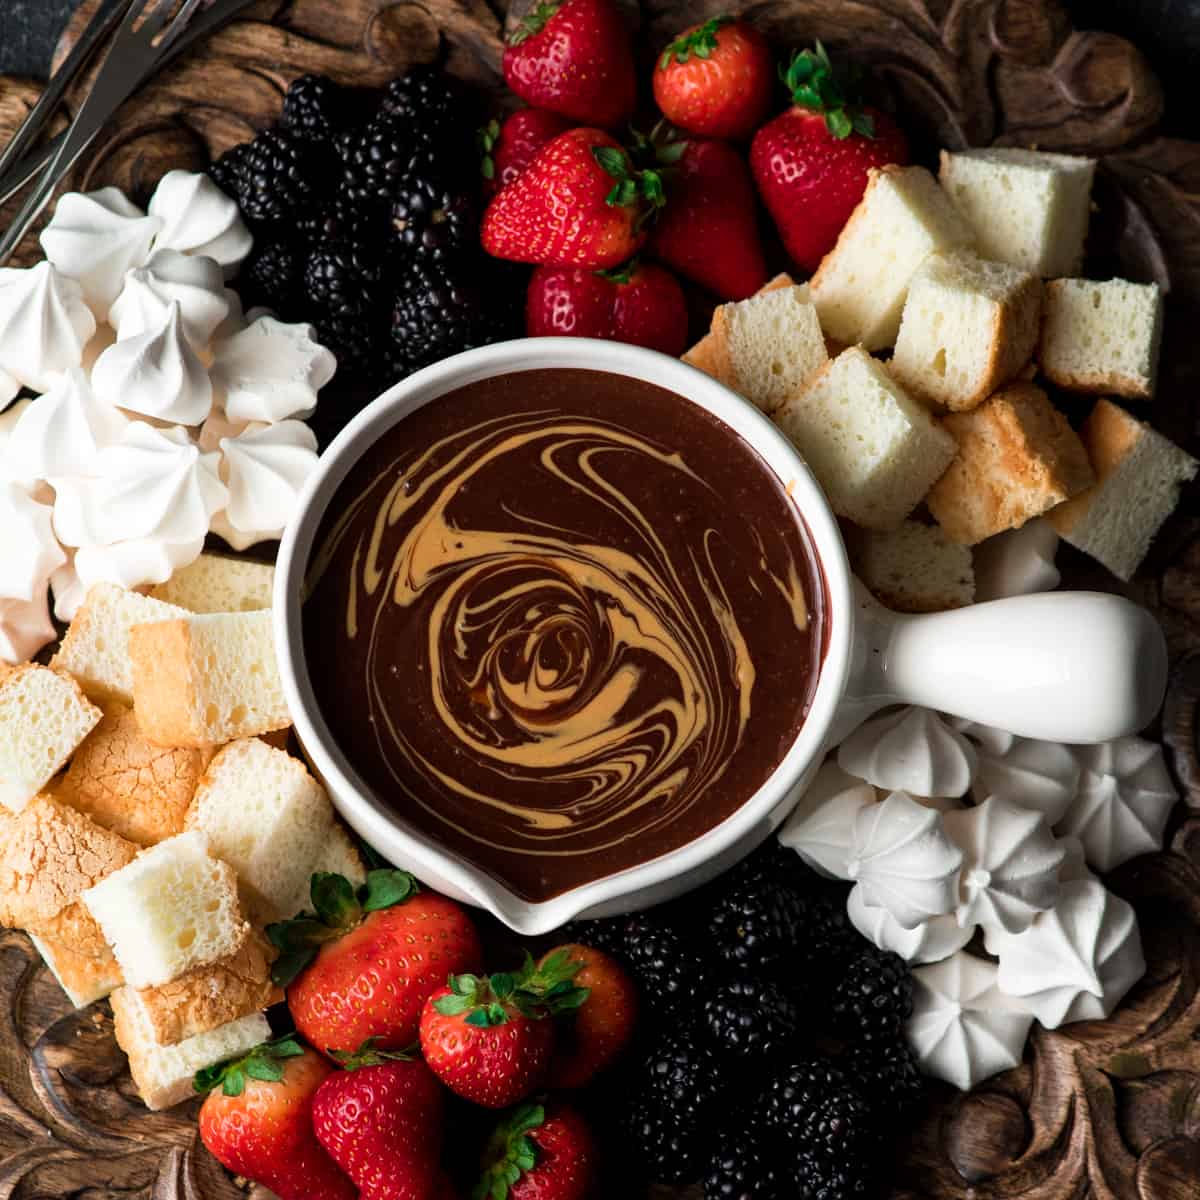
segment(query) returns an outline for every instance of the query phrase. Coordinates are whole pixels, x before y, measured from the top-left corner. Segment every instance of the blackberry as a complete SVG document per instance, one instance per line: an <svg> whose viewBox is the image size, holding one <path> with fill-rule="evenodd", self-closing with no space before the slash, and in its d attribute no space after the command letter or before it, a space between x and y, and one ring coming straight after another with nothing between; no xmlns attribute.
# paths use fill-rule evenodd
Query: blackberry
<svg viewBox="0 0 1200 1200"><path fill-rule="evenodd" d="M805 898L802 922L803 934L803 952L805 968L815 980L836 978L847 961L858 953L864 941L846 915L845 889L835 891L814 893Z"/></svg>
<svg viewBox="0 0 1200 1200"><path fill-rule="evenodd" d="M247 306L264 305L282 315L286 314L295 306L303 273L303 260L297 248L289 242L279 241L273 242L265 241L256 244L251 254L241 267L238 278L238 287Z"/></svg>
<svg viewBox="0 0 1200 1200"><path fill-rule="evenodd" d="M712 993L705 1002L703 1012L705 1025L713 1048L724 1057L751 1065L755 1062L788 1054L792 1050L801 1030L801 1012L793 998L773 983L748 977L736 977Z"/></svg>
<svg viewBox="0 0 1200 1200"><path fill-rule="evenodd" d="M719 1104L718 1065L710 1052L684 1031L677 1029L666 1035L651 1049L635 1072L622 1116L624 1144L632 1153L641 1172L650 1179L662 1183L688 1183L698 1178L702 1172L711 1121Z"/></svg>
<svg viewBox="0 0 1200 1200"><path fill-rule="evenodd" d="M306 297L325 313L340 317L359 316L372 308L380 270L378 256L350 241L332 241L315 249L308 255L303 277Z"/></svg>
<svg viewBox="0 0 1200 1200"><path fill-rule="evenodd" d="M735 1130L720 1133L703 1178L703 1200L791 1200L795 1189L786 1188L778 1160L778 1150L760 1130Z"/></svg>
<svg viewBox="0 0 1200 1200"><path fill-rule="evenodd" d="M843 1061L846 1071L863 1096L871 1102L877 1114L884 1119L906 1119L921 1105L925 1096L925 1083L909 1045L902 1035L896 1039L881 1044L860 1043L851 1050Z"/></svg>
<svg viewBox="0 0 1200 1200"><path fill-rule="evenodd" d="M761 1122L791 1146L797 1194L807 1200L834 1200L867 1195L873 1176L872 1164L878 1159L882 1133L869 1105L842 1069L827 1060L810 1059L791 1064L771 1081L762 1102Z"/></svg>
<svg viewBox="0 0 1200 1200"><path fill-rule="evenodd" d="M261 134L251 143L241 164L239 201L244 215L252 225L294 224L301 213L319 204L329 173L320 148L300 140L281 130L273 129Z"/></svg>
<svg viewBox="0 0 1200 1200"><path fill-rule="evenodd" d="M310 251L326 242L350 240L359 244L381 240L386 228L381 220L372 220L372 214L363 213L343 194L339 192L326 200L323 204L301 217L297 224L297 238Z"/></svg>
<svg viewBox="0 0 1200 1200"><path fill-rule="evenodd" d="M463 350L501 340L511 334L512 312L505 309L508 289L495 285L495 275L486 261L479 257L448 268L446 264L415 263L395 301L392 313L392 358L398 370L412 371Z"/></svg>
<svg viewBox="0 0 1200 1200"><path fill-rule="evenodd" d="M318 342L332 351L337 360L339 380L344 382L347 377L366 380L385 367L381 350L382 335L378 332L375 324L357 313L326 313L318 316L315 321Z"/></svg>
<svg viewBox="0 0 1200 1200"><path fill-rule="evenodd" d="M793 1194L804 1200L869 1200L877 1195L877 1173L875 1162L866 1150L861 1157L830 1158L814 1148L800 1152L795 1165Z"/></svg>
<svg viewBox="0 0 1200 1200"><path fill-rule="evenodd" d="M471 108L468 94L457 82L435 67L419 66L394 80L388 85L380 105L381 114L405 121L416 127L432 128L444 131L459 131L473 127Z"/></svg>
<svg viewBox="0 0 1200 1200"><path fill-rule="evenodd" d="M614 957L623 962L625 958L625 949L627 942L625 931L627 919L623 917L575 920L562 929L562 941L581 944L601 951Z"/></svg>
<svg viewBox="0 0 1200 1200"><path fill-rule="evenodd" d="M248 154L250 143L243 143L233 146L210 165L207 173L220 190L230 197L240 201L244 164Z"/></svg>
<svg viewBox="0 0 1200 1200"><path fill-rule="evenodd" d="M714 954L727 966L771 976L780 973L795 956L803 934L802 918L804 910L802 897L789 888L774 886L754 887L744 884L730 890L715 906L709 919L708 934Z"/></svg>
<svg viewBox="0 0 1200 1200"><path fill-rule="evenodd" d="M780 843L777 838L771 837L717 882L724 886L746 886L754 890L777 886L784 886L803 893L811 883L815 881L815 877L794 851Z"/></svg>
<svg viewBox="0 0 1200 1200"><path fill-rule="evenodd" d="M346 90L327 77L309 73L297 79L289 87L285 97L280 125L290 134L304 141L331 142L351 124L354 118L354 106Z"/></svg>
<svg viewBox="0 0 1200 1200"><path fill-rule="evenodd" d="M628 918L625 925L625 946L614 953L626 966L638 986L642 1004L651 1015L661 1017L671 1013L680 1003L694 995L703 985L705 972L700 958L684 939L660 918L648 913L639 913Z"/></svg>
<svg viewBox="0 0 1200 1200"><path fill-rule="evenodd" d="M912 977L907 963L897 954L878 950L869 944L862 947L856 956L849 961L835 991L831 1009L832 1022L836 1031L847 1039L856 1042L883 1042L896 1040L900 1036L902 1025L912 1012Z"/></svg>
<svg viewBox="0 0 1200 1200"><path fill-rule="evenodd" d="M433 178L411 176L400 184L394 198L391 212L393 245L404 255L436 262L462 255L477 244L479 232L478 206L471 192L453 184L448 186Z"/></svg>
<svg viewBox="0 0 1200 1200"><path fill-rule="evenodd" d="M342 140L340 144L343 158L343 191L350 202L364 211L383 208L389 205L402 183L411 173L424 167L427 159L427 148L418 131L398 120L378 116L361 131Z"/></svg>

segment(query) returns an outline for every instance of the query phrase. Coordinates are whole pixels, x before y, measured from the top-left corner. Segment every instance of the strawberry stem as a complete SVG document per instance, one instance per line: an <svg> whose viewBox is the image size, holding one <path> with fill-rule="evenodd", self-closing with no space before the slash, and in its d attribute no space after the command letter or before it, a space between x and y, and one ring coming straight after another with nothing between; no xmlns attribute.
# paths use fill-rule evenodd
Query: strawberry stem
<svg viewBox="0 0 1200 1200"><path fill-rule="evenodd" d="M654 169L636 170L633 166L629 154L622 148L611 146L593 146L592 151L595 161L616 181L605 199L607 204L614 207L626 207L642 204L647 208L641 219L666 203L662 174Z"/></svg>
<svg viewBox="0 0 1200 1200"><path fill-rule="evenodd" d="M258 1045L244 1055L228 1059L200 1070L193 1078L193 1089L198 1094L206 1094L220 1086L226 1096L236 1097L242 1094L247 1078L269 1082L279 1082L283 1077L284 1069L281 1064L283 1060L305 1054L304 1047L295 1035L286 1035L275 1040Z"/></svg>
<svg viewBox="0 0 1200 1200"><path fill-rule="evenodd" d="M708 59L718 46L718 33L721 28L734 20L730 14L723 14L709 20L670 43L661 54L658 65L659 70L666 71L672 60L680 64L684 64L693 53L697 58Z"/></svg>
<svg viewBox="0 0 1200 1200"><path fill-rule="evenodd" d="M349 880L339 874L322 872L313 874L310 884L311 911L302 912L290 920L267 925L265 933L280 953L272 966L272 981L285 988L310 964L323 944L335 940L361 923L370 913L395 906L410 898L417 890L416 880L407 872L389 868L380 868L368 872L366 882L356 890Z"/></svg>
<svg viewBox="0 0 1200 1200"><path fill-rule="evenodd" d="M545 1122L545 1108L541 1103L527 1102L514 1109L507 1118L498 1125L490 1137L485 1151L481 1178L472 1192L472 1200L507 1200L512 1188L522 1176L536 1167L539 1157L538 1146L528 1134Z"/></svg>
<svg viewBox="0 0 1200 1200"><path fill-rule="evenodd" d="M530 10L506 39L509 46L519 46L525 41L541 32L546 25L556 14L561 6L557 3L540 3Z"/></svg>
<svg viewBox="0 0 1200 1200"><path fill-rule="evenodd" d="M363 1042L356 1051L342 1051L330 1048L327 1052L345 1070L352 1071L393 1061L412 1061L416 1053L416 1045L397 1051L385 1050L378 1047L379 1037L370 1037Z"/></svg>
<svg viewBox="0 0 1200 1200"><path fill-rule="evenodd" d="M823 44L818 39L813 50L797 51L787 66L780 69L781 78L790 93L794 105L823 116L828 130L833 137L842 140L856 133L867 138L874 138L874 121L857 105L856 78L839 77Z"/></svg>
<svg viewBox="0 0 1200 1200"><path fill-rule="evenodd" d="M500 135L500 124L497 120L492 119L477 131L477 143L481 157L480 168L482 176L489 181L495 177L495 164L493 152Z"/></svg>
<svg viewBox="0 0 1200 1200"><path fill-rule="evenodd" d="M480 1029L508 1023L515 1016L539 1020L577 1009L586 1001L591 989L575 986L574 977L585 965L582 960L571 960L567 951L557 951L538 966L527 952L519 972L503 972L484 977L468 974L450 976L448 980L449 993L433 1001L434 1010L445 1016L462 1016L466 1023Z"/></svg>

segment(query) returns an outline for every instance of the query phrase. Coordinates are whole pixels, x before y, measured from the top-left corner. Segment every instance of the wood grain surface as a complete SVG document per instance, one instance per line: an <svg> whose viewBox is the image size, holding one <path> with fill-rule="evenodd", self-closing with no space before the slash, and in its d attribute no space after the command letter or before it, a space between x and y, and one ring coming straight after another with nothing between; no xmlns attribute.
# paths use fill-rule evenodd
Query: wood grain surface
<svg viewBox="0 0 1200 1200"><path fill-rule="evenodd" d="M1200 694L1200 510L1194 489L1163 533L1139 578L1121 590L1154 609L1167 631L1174 666L1161 732L1185 798L1172 818L1166 851L1128 862L1106 881L1137 907L1150 969L1112 1019L1034 1033L1023 1065L964 1095L940 1086L894 1167L892 1195L910 1200L1191 1200L1200 1195L1200 764L1195 747ZM1110 34L1076 32L1055 0L757 0L744 10L781 47L820 38L872 68L924 148L1015 143L1100 156L1088 273L1158 280L1168 291L1162 377L1151 419L1196 454L1195 411L1200 385L1200 145L1158 134L1164 114L1161 88L1134 46ZM78 189L116 183L142 198L170 167L194 167L274 121L288 80L318 70L349 84L379 85L412 63L442 58L453 72L498 92L502 29L515 12L477 0L265 0L129 103L69 182ZM73 1013L22 934L0 933L0 1108L0 1199L50 1197L218 1200L262 1192L221 1172L196 1139L194 1105L151 1115L135 1099L104 1005ZM679 28L728 6L723 0L647 0L628 7L647 57ZM0 137L6 137L36 95L33 85L0 80ZM1065 547L1059 562L1072 585L1115 588L1105 572ZM87 0L72 26L76 31L95 3Z"/></svg>

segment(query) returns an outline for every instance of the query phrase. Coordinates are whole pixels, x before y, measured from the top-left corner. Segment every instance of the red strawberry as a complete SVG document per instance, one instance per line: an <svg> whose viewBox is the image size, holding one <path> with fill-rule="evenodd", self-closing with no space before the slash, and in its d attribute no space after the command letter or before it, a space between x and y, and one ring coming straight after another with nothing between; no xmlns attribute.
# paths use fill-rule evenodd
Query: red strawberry
<svg viewBox="0 0 1200 1200"><path fill-rule="evenodd" d="M479 138L483 156L481 169L485 180L484 191L489 197L516 179L529 165L541 147L571 127L570 121L559 114L536 108L524 108L513 113L501 124L494 119L480 131Z"/></svg>
<svg viewBox="0 0 1200 1200"><path fill-rule="evenodd" d="M655 171L635 172L626 151L611 137L599 129L579 128L566 132L543 146L525 171L491 200L482 220L481 238L484 249L493 256L522 262L559 264L596 268L613 268L633 256L646 238L642 226L649 208L663 204L661 179Z"/></svg>
<svg viewBox="0 0 1200 1200"><path fill-rule="evenodd" d="M692 138L684 142L670 142L658 148L659 157L675 166L669 181L669 198L651 231L647 250L680 273L727 301L744 299L758 290L768 277L759 235L753 185L741 154L725 143Z"/></svg>
<svg viewBox="0 0 1200 1200"><path fill-rule="evenodd" d="M766 116L770 108L775 77L771 53L766 39L752 26L725 14L688 29L662 51L653 75L653 88L656 101L664 115L683 130L712 137L736 140L748 137Z"/></svg>
<svg viewBox="0 0 1200 1200"><path fill-rule="evenodd" d="M607 128L618 128L630 120L636 100L636 81L630 34L622 15L612 0L568 0L564 3L536 3L508 38L502 61L504 77L512 91L529 104L563 114L577 122Z"/></svg>
<svg viewBox="0 0 1200 1200"><path fill-rule="evenodd" d="M312 1124L313 1099L319 1087L333 1069L328 1061L290 1037L256 1047L248 1055L204 1070L196 1076L195 1090L209 1092L199 1114L199 1132L204 1145L225 1168L270 1189L284 1200L353 1200L359 1193L318 1142Z"/></svg>
<svg viewBox="0 0 1200 1200"><path fill-rule="evenodd" d="M813 272L834 243L865 190L869 168L908 161L906 136L888 115L875 109L851 107L836 78L824 48L818 43L816 51L797 52L785 76L795 105L758 130L752 142L749 163L761 197L773 217L789 255L806 270Z"/></svg>
<svg viewBox="0 0 1200 1200"><path fill-rule="evenodd" d="M319 1087L312 1103L312 1120L316 1136L333 1159L360 1189L363 1200L431 1200L435 1194L442 1137L443 1091L424 1062L377 1050L369 1043L354 1055L339 1056L345 1069L329 1075Z"/></svg>
<svg viewBox="0 0 1200 1200"><path fill-rule="evenodd" d="M476 1200L582 1200L591 1193L594 1182L596 1152L593 1137L583 1118L569 1106L558 1104L548 1107L532 1103L519 1106L493 1133L485 1152L482 1177L473 1194Z"/></svg>
<svg viewBox="0 0 1200 1200"><path fill-rule="evenodd" d="M268 935L281 952L273 968L274 982L287 987L287 1001L297 1028L313 1045L323 1050L350 1052L372 1038L382 1049L401 1049L415 1043L422 1009L427 998L453 973L475 969L482 959L478 935L462 907L439 895L417 892L414 879L403 871L382 870L370 872L367 883L357 892L341 875L316 874L312 884L313 913L268 928Z"/></svg>
<svg viewBox="0 0 1200 1200"><path fill-rule="evenodd" d="M572 979L582 965L559 953L536 965L528 955L520 972L496 974L486 978L469 975L456 976L427 1002L420 1021L420 1044L428 1065L447 1087L464 1098L487 1108L503 1108L527 1096L542 1081L554 1044L554 1023L548 1018L575 1008L587 999L587 990L574 986Z"/></svg>
<svg viewBox="0 0 1200 1200"><path fill-rule="evenodd" d="M548 1086L555 1089L572 1089L584 1086L613 1061L628 1044L633 1034L638 1008L636 987L629 975L612 959L600 951L578 944L567 944L552 951L584 964L574 977L574 985L588 989L589 994L584 1003L560 1021L556 1048L547 1079Z"/></svg>
<svg viewBox="0 0 1200 1200"><path fill-rule="evenodd" d="M650 347L675 357L686 349L688 319L683 292L675 278L661 267L633 262L610 272L595 272L576 267L540 266L532 273L527 293L526 331L529 336L572 336L600 338Z"/></svg>

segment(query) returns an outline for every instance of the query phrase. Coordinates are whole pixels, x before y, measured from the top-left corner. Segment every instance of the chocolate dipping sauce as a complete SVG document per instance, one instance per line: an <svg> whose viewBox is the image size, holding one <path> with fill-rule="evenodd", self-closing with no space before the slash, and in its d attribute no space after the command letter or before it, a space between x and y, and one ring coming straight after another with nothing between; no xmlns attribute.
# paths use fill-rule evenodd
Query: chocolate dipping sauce
<svg viewBox="0 0 1200 1200"><path fill-rule="evenodd" d="M541 900L680 847L729 817L765 781L798 733L814 692L824 638L823 588L809 540L777 478L740 437L717 419L665 389L602 372L546 368L472 383L410 414L368 451L339 488L318 534L303 609L304 648L320 711L355 770L400 817L528 899Z"/></svg>

